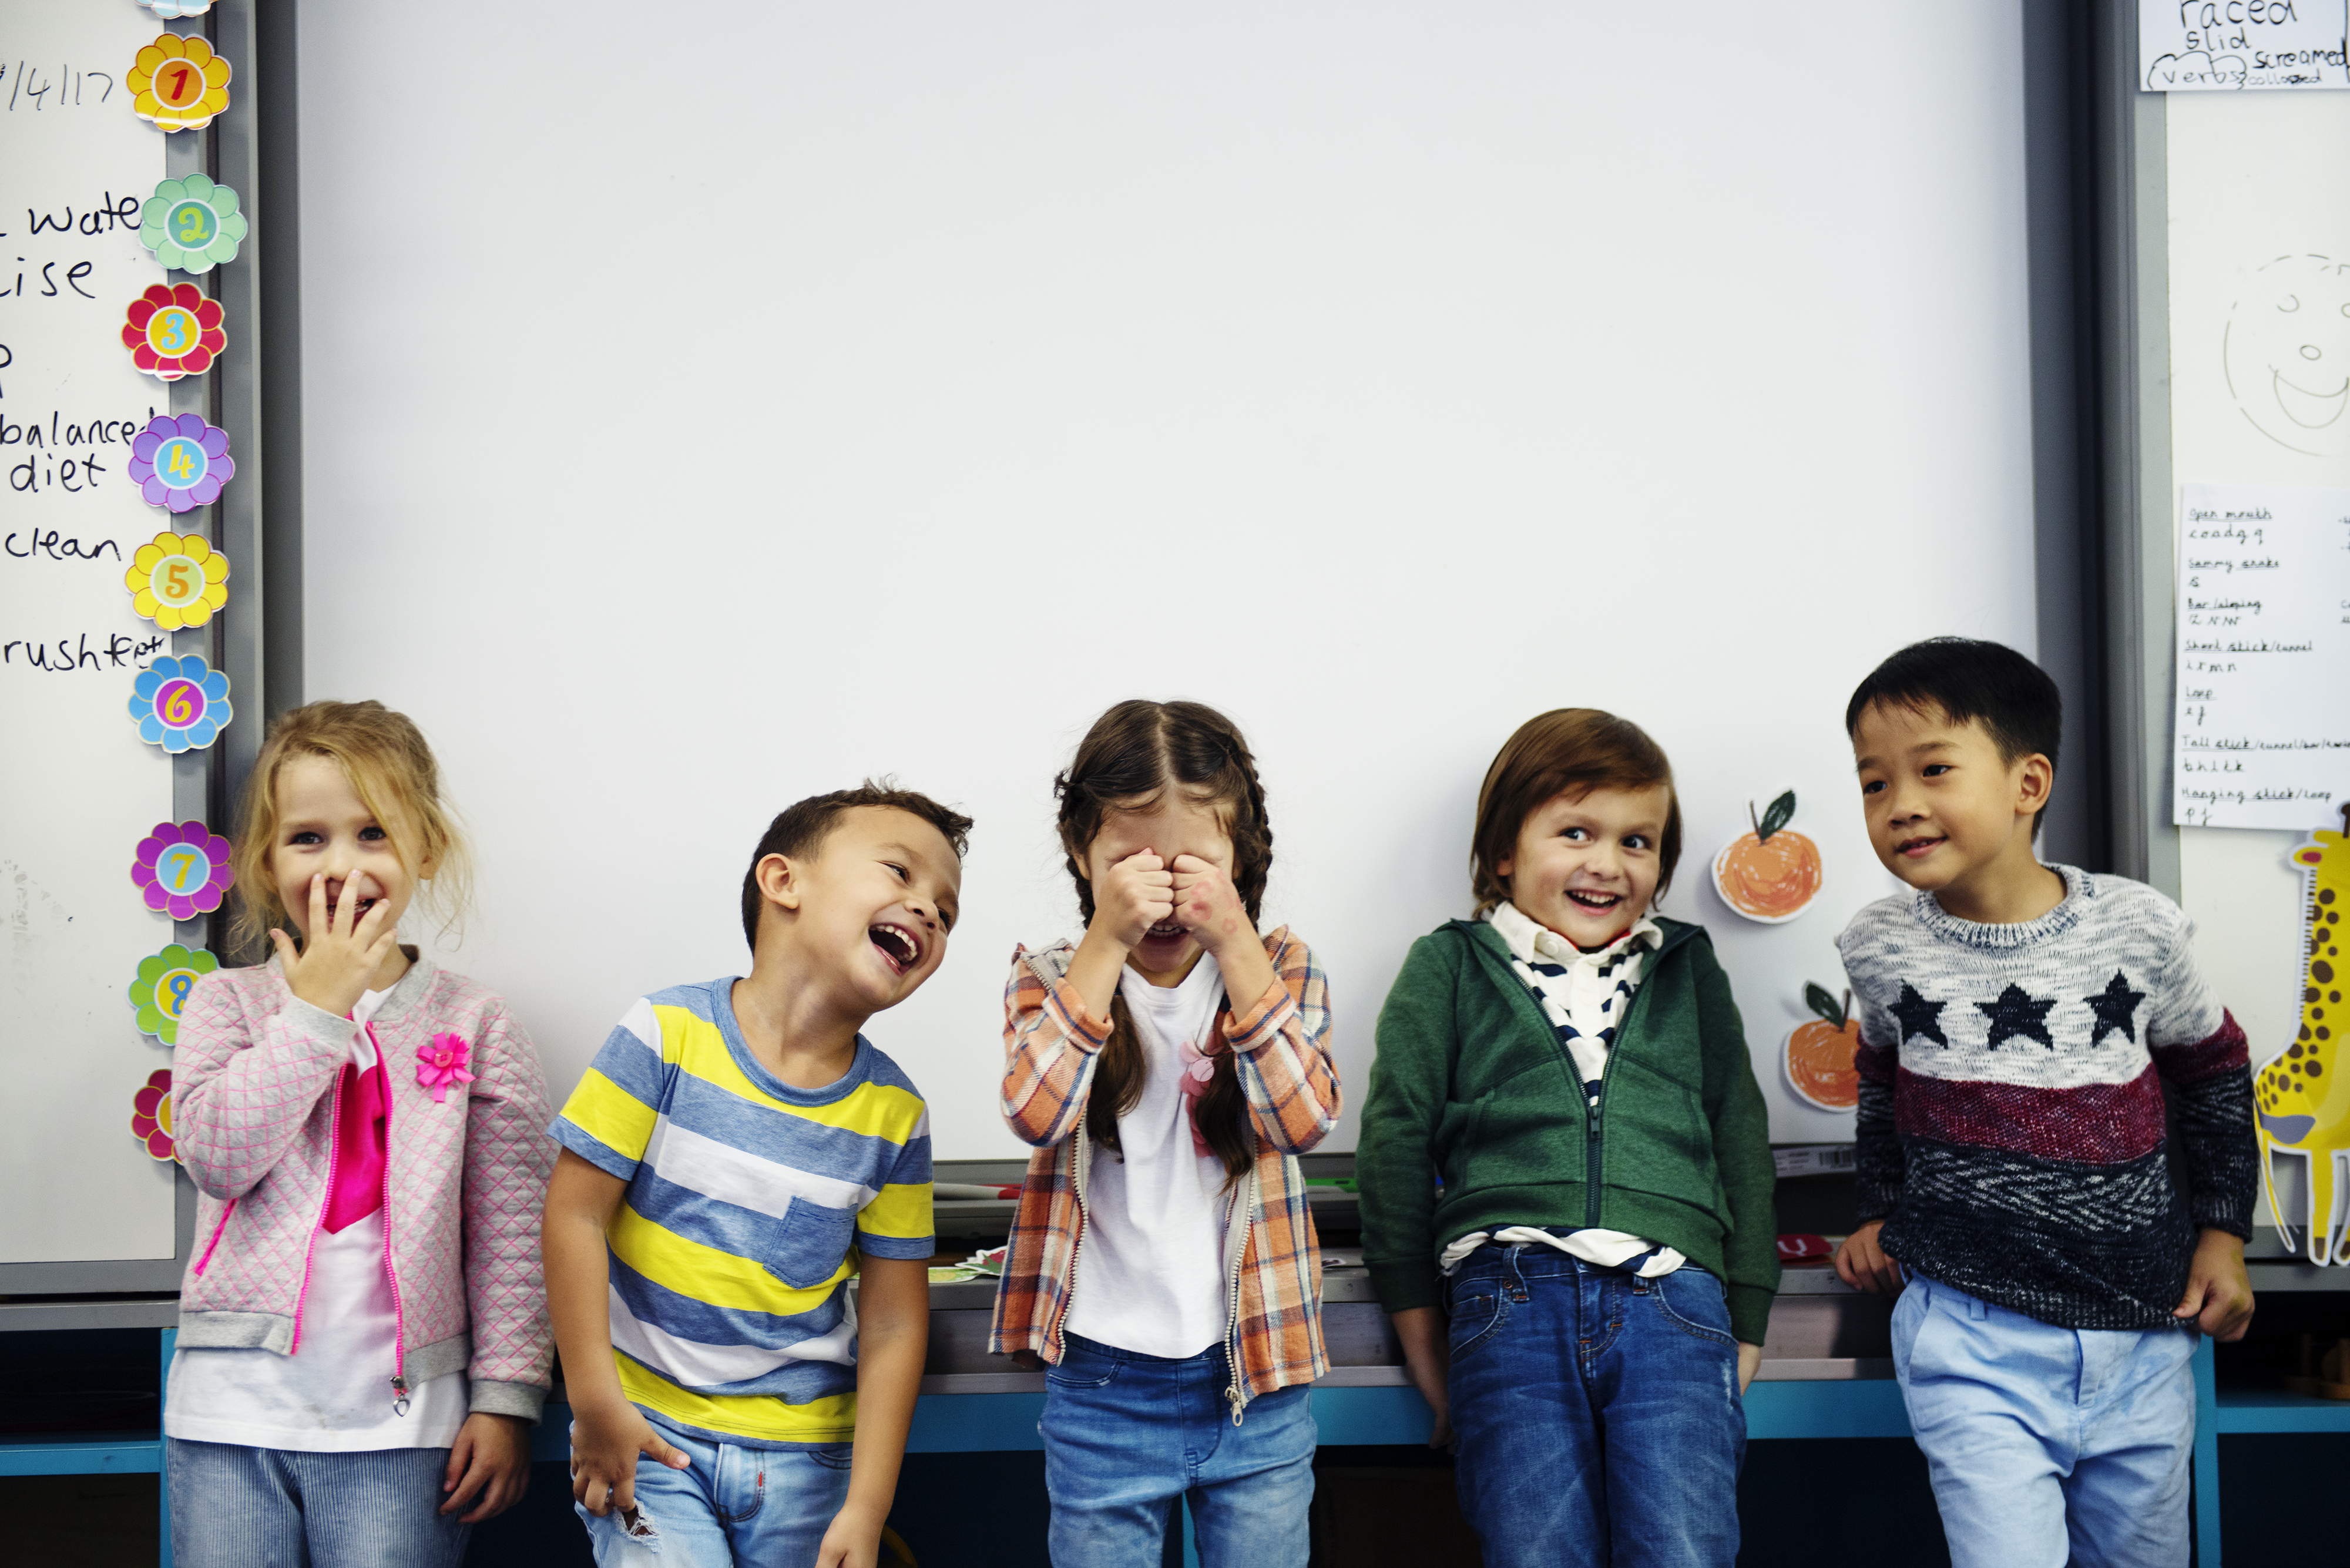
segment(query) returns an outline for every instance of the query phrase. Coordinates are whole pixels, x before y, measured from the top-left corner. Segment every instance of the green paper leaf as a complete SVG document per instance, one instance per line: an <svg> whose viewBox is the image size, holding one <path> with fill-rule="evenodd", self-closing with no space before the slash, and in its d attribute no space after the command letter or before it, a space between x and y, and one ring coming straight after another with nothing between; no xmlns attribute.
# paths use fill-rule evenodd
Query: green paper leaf
<svg viewBox="0 0 2350 1568"><path fill-rule="evenodd" d="M1763 842L1788 825L1795 812L1796 796L1791 789L1773 800L1761 817L1757 836L1758 842Z"/></svg>
<svg viewBox="0 0 2350 1568"><path fill-rule="evenodd" d="M1804 994L1806 1004L1816 1013L1839 1030L1845 1029L1847 1022L1846 1012L1836 998L1824 988L1813 982L1806 982Z"/></svg>

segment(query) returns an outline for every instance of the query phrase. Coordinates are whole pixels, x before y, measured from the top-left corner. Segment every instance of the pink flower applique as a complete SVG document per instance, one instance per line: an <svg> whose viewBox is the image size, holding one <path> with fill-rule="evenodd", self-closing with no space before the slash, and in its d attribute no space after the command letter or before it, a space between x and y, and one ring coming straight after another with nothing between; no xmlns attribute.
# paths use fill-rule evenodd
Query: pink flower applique
<svg viewBox="0 0 2350 1568"><path fill-rule="evenodd" d="M1178 1086L1185 1100L1195 1155L1210 1158L1215 1153L1201 1131L1198 1119L1200 1100L1209 1088L1214 1075L1215 1061L1213 1057L1201 1054L1191 1041L1179 1042L1180 1077Z"/></svg>
<svg viewBox="0 0 2350 1568"><path fill-rule="evenodd" d="M450 1032L433 1035L429 1043L417 1048L417 1081L432 1089L435 1103L444 1103L450 1086L474 1082L477 1076L467 1070L470 1055L469 1044L460 1035Z"/></svg>

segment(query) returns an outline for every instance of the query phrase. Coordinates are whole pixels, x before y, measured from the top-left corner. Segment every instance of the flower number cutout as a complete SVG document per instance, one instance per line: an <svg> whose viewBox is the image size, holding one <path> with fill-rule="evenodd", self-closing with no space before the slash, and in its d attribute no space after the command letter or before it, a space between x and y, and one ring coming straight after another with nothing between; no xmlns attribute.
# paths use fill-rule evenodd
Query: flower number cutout
<svg viewBox="0 0 2350 1568"><path fill-rule="evenodd" d="M177 416L156 415L132 441L132 455L126 468L127 476L140 486L142 500L178 514L213 502L235 472L226 432L209 424L200 414L187 413Z"/></svg>
<svg viewBox="0 0 2350 1568"><path fill-rule="evenodd" d="M174 286L152 285L128 306L121 339L125 347L132 350L136 369L166 382L205 371L225 347L224 308L191 282Z"/></svg>
<svg viewBox="0 0 2350 1568"><path fill-rule="evenodd" d="M159 17L166 20L203 15L210 9L213 0L137 0L140 5L151 10Z"/></svg>
<svg viewBox="0 0 2350 1568"><path fill-rule="evenodd" d="M172 1075L170 1069L158 1069L150 1075L145 1085L135 1094L130 1129L154 1160L161 1162L177 1158L172 1130Z"/></svg>
<svg viewBox="0 0 2350 1568"><path fill-rule="evenodd" d="M136 677L128 711L139 724L140 739L173 754L210 746L233 716L228 678L197 655L158 658Z"/></svg>
<svg viewBox="0 0 2350 1568"><path fill-rule="evenodd" d="M228 840L210 832L203 823L192 820L180 824L158 823L150 836L139 843L130 876L151 910L168 913L173 920L182 921L218 909L233 879Z"/></svg>
<svg viewBox="0 0 2350 1568"><path fill-rule="evenodd" d="M463 1036L451 1032L433 1034L429 1043L417 1048L417 1082L432 1089L435 1104L443 1103L451 1086L475 1082L476 1075L467 1071L471 1048Z"/></svg>
<svg viewBox="0 0 2350 1568"><path fill-rule="evenodd" d="M166 132L203 129L228 108L231 66L203 36L163 33L140 50L124 82L132 94L133 113Z"/></svg>
<svg viewBox="0 0 2350 1568"><path fill-rule="evenodd" d="M142 207L139 239L164 267L199 274L233 260L249 228L235 191L199 172L182 178L161 181Z"/></svg>
<svg viewBox="0 0 2350 1568"><path fill-rule="evenodd" d="M136 1027L170 1046L176 1046L176 1033L190 993L197 979L218 969L218 960L211 951L173 943L141 961L128 992L128 1000L136 1012Z"/></svg>
<svg viewBox="0 0 2350 1568"><path fill-rule="evenodd" d="M133 612L152 620L160 629L169 631L204 626L226 601L229 562L200 535L182 535L165 531L137 549L125 576L125 587L133 594Z"/></svg>

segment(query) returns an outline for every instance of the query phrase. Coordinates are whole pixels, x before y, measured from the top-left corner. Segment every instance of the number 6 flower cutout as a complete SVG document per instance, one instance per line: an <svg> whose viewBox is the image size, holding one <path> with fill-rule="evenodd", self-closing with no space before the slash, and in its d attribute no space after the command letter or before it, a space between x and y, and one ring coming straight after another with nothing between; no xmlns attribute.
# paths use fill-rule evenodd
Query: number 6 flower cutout
<svg viewBox="0 0 2350 1568"><path fill-rule="evenodd" d="M203 536L165 531L137 549L124 583L133 596L133 611L167 631L203 626L225 602L230 567L227 558L213 549Z"/></svg>
<svg viewBox="0 0 2350 1568"><path fill-rule="evenodd" d="M187 413L177 416L156 415L131 442L132 455L126 467L127 477L140 486L142 500L177 514L213 502L235 472L226 432L207 423L200 414Z"/></svg>
<svg viewBox="0 0 2350 1568"><path fill-rule="evenodd" d="M164 267L199 274L233 260L249 228L235 191L199 172L179 179L165 179L142 205L139 239Z"/></svg>
<svg viewBox="0 0 2350 1568"><path fill-rule="evenodd" d="M127 993L130 1004L136 1010L136 1027L169 1046L175 1046L177 1031L194 982L219 968L217 958L210 951L172 943L141 961Z"/></svg>
<svg viewBox="0 0 2350 1568"><path fill-rule="evenodd" d="M160 657L136 677L128 711L138 723L140 739L173 754L210 746L232 718L228 677L210 668L201 656Z"/></svg>
<svg viewBox="0 0 2350 1568"><path fill-rule="evenodd" d="M161 823L138 846L130 875L150 910L167 913L175 920L187 920L219 909L232 880L231 845L199 820L179 824Z"/></svg>
<svg viewBox="0 0 2350 1568"><path fill-rule="evenodd" d="M203 36L164 33L139 51L124 83L132 93L133 113L166 132L203 129L228 108L231 67Z"/></svg>
<svg viewBox="0 0 2350 1568"><path fill-rule="evenodd" d="M133 354L135 369L166 382L205 371L225 347L224 308L191 282L173 286L151 285L128 306L120 339Z"/></svg>

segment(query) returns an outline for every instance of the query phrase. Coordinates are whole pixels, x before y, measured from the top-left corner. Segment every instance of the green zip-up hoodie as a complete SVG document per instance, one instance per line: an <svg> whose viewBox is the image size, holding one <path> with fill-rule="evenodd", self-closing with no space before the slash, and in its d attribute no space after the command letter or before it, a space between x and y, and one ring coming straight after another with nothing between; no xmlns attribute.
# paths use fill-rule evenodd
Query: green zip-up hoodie
<svg viewBox="0 0 2350 1568"><path fill-rule="evenodd" d="M1661 934L1612 1046L1597 1112L1588 1113L1575 1065L1536 999L1513 971L1503 939L1486 921L1453 920L1414 943L1381 1011L1357 1160L1366 1264L1383 1307L1390 1313L1441 1303L1440 1251L1455 1238L1512 1225L1619 1230L1672 1248L1725 1282L1732 1329L1739 1341L1760 1345L1779 1279L1767 1116L1730 985L1701 927L1658 917Z"/></svg>

